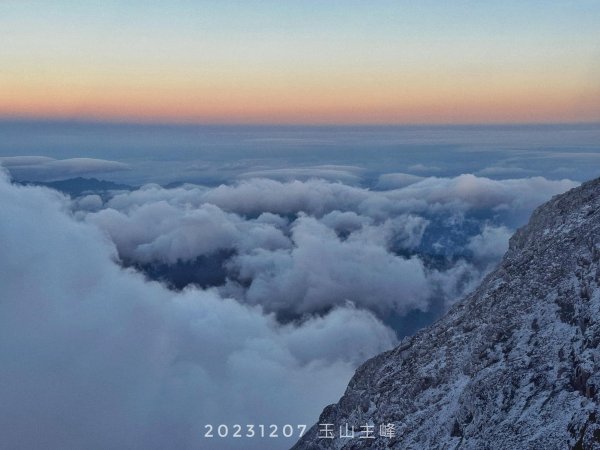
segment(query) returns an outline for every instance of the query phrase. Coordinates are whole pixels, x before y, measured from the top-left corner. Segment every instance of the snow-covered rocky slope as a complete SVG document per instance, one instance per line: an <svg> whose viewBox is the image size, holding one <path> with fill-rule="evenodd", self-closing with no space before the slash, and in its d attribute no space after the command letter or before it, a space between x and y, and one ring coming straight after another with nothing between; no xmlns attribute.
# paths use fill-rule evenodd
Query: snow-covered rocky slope
<svg viewBox="0 0 600 450"><path fill-rule="evenodd" d="M397 348L372 358L359 368L339 402L325 408L318 421L293 449L359 449L600 449L600 179L596 179L553 199L536 210L529 223L511 238L509 250L500 264L484 281L479 288L452 308L444 318L402 342ZM379 435L381 425L389 424L387 437ZM347 436L355 429L355 437L340 438L340 426Z"/></svg>

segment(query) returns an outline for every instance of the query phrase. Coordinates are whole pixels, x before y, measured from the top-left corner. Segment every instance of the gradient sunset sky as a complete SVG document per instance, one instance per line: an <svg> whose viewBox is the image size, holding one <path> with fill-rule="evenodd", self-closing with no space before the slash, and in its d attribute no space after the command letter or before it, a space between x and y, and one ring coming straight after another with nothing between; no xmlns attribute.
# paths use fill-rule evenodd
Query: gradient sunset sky
<svg viewBox="0 0 600 450"><path fill-rule="evenodd" d="M600 122L600 0L565 1L358 1L354 0L254 1L4 1L0 3L0 117L212 123L360 124Z"/></svg>

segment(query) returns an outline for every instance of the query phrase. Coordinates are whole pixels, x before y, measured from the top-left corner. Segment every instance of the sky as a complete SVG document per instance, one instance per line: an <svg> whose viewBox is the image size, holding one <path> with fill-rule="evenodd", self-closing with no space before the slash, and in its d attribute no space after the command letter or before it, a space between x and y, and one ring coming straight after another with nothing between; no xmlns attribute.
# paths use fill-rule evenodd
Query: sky
<svg viewBox="0 0 600 450"><path fill-rule="evenodd" d="M600 4L597 0L473 2L463 1L284 1L86 1L7 1L0 1L0 116L6 118L82 119L143 122L263 124L363 124L600 122Z"/></svg>
<svg viewBox="0 0 600 450"><path fill-rule="evenodd" d="M66 1L0 0L0 368L0 429L9 448L194 448L262 450L289 448L295 439L203 439L206 424L313 424L324 406L338 400L358 365L432 322L476 287L505 254L511 236L541 203L598 175L600 156L600 0L502 2L345 0L263 1Z"/></svg>

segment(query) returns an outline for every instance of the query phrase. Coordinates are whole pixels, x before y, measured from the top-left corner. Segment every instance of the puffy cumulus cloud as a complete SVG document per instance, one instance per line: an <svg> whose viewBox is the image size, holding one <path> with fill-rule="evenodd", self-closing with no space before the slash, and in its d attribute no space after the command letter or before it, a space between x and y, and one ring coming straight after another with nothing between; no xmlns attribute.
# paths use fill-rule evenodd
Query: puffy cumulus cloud
<svg viewBox="0 0 600 450"><path fill-rule="evenodd" d="M196 209L180 209L162 200L143 205L127 214L108 208L89 216L89 220L107 231L111 238L117 245L122 256L126 258L146 262L156 260L173 263L179 260L189 260L201 255L210 254L221 248L227 247L238 238L239 232L223 211L212 205L203 205Z"/></svg>
<svg viewBox="0 0 600 450"><path fill-rule="evenodd" d="M388 197L399 202L416 205L414 199L420 199L430 211L433 208L440 208L462 210L478 210L487 209L493 212L509 211L513 215L519 215L519 219L523 221L522 214L529 215L531 210L553 196L575 187L580 183L565 179L561 180L551 180L541 177L536 177L516 179L494 180L469 174L465 174L452 178L438 178L432 177L391 192Z"/></svg>
<svg viewBox="0 0 600 450"><path fill-rule="evenodd" d="M547 200L552 196L577 186L577 182L569 180L549 180L541 177L501 180L494 180L469 174L450 178L428 177L400 188L381 191L371 191L367 189L315 179L304 181L281 182L265 179L245 180L235 185L224 185L205 191L202 196L202 200L216 205L228 211L246 215L258 214L265 211L285 215L301 211L316 216L321 216L334 210L354 212L383 220L392 214L407 213L432 213L488 209L492 212L507 211L528 215L533 208Z"/></svg>
<svg viewBox="0 0 600 450"><path fill-rule="evenodd" d="M277 312L279 317L297 317L304 313L322 313L349 300L383 318L390 312L401 315L410 311L427 309L429 302L440 298L449 303L462 295L499 260L506 248L506 243L515 226L521 225L535 205L577 184L568 180L552 181L541 178L494 180L468 175L453 178L423 178L401 188L378 191L319 180L281 182L268 179L253 179L214 188L190 185L169 189L150 184L135 191L116 194L99 210L83 206L95 203L90 199L76 200L76 216L104 230L117 247L119 254L127 264L173 264L173 270L163 267L149 269L150 277L168 281L179 287L191 282L218 287L222 292L243 302L262 305L266 310ZM182 280L170 280L168 270L182 272L181 261L191 264L184 269L192 273Z"/></svg>
<svg viewBox="0 0 600 450"><path fill-rule="evenodd" d="M448 308L457 301L475 289L481 282L491 267L489 266L479 267L475 264L464 259L460 259L450 267L444 270L432 270L429 275L429 279L435 292L437 301L443 305L444 309Z"/></svg>
<svg viewBox="0 0 600 450"><path fill-rule="evenodd" d="M321 222L326 225L337 233L342 235L346 235L352 232L359 230L364 227L373 224L373 221L370 217L362 216L352 211L337 211L337 210L329 213L322 217Z"/></svg>
<svg viewBox="0 0 600 450"><path fill-rule="evenodd" d="M258 308L220 297L216 292L191 289L176 293L118 265L115 247L97 227L71 216L69 200L53 191L37 187L17 187L0 176L0 198L4 209L0 222L0 366L0 425L4 447L11 448L205 448L204 423L309 423L325 404L337 400L357 364L368 356L391 347L396 342L393 333L368 312L343 304L324 315L284 326ZM213 439L209 448L282 448L282 439ZM306 219L301 227L320 229L318 224ZM263 223L278 222L276 217L262 216ZM360 250L369 259L371 250Z"/></svg>
<svg viewBox="0 0 600 450"><path fill-rule="evenodd" d="M317 179L312 179L305 181L296 180L286 183L268 179L251 179L242 181L235 185L222 185L208 191L204 195L205 201L216 205L228 211L246 215L253 215L268 212L285 215L303 212L313 215L320 216L327 212L338 210L345 211L359 209L361 202L370 198L371 193L367 190L338 183L333 183Z"/></svg>
<svg viewBox="0 0 600 450"><path fill-rule="evenodd" d="M17 156L15 157L0 157L0 164L9 170L12 176L19 179L26 179L40 181L54 180L58 179L84 175L107 173L118 171L129 170L129 166L121 162L90 158L73 158L60 160L52 158L40 156Z"/></svg>
<svg viewBox="0 0 600 450"><path fill-rule="evenodd" d="M91 194L72 201L56 192L40 187L17 187L0 178L3 213L0 222L0 390L0 425L6 445L12 448L166 448L195 448L203 444L204 423L309 423L326 403L337 400L358 362L395 344L395 334L377 318L422 311L440 304L449 305L477 284L505 250L508 237L538 203L577 184L568 180L554 181L538 178L499 180L464 175L453 178L425 178L405 186L378 191L319 180L281 182L274 180L250 179L214 188L190 185L169 189L153 185L103 198ZM189 287L177 293L118 264L124 259L143 264L157 261L167 265L215 254L224 249L229 252L223 267L229 280L209 291ZM280 440L214 440L210 448L283 447Z"/></svg>
<svg viewBox="0 0 600 450"><path fill-rule="evenodd" d="M103 201L100 195L94 194L86 195L80 197L76 199L76 207L81 210L88 211L95 211L100 210L103 206Z"/></svg>
<svg viewBox="0 0 600 450"><path fill-rule="evenodd" d="M213 188L191 185L187 185L173 189L164 189L157 185L148 185L136 191L115 196L107 206L122 210L160 199L176 205L198 206L204 203L211 203L226 211L248 216L255 216L265 212L282 215L288 215L303 212L318 217L333 211L351 211L383 221L390 216L405 213L415 213L462 212L472 210L488 209L492 212L505 211L530 213L531 209L555 195L577 186L577 182L569 180L549 180L541 177L501 180L494 180L469 174L451 178L424 177L406 186L380 191L376 191L321 179L297 180L286 182L260 178L244 180L232 185L223 185Z"/></svg>
<svg viewBox="0 0 600 450"><path fill-rule="evenodd" d="M205 203L203 195L210 189L201 186L189 184L185 184L179 187L166 189L157 184L147 184L134 191L117 194L112 197L107 204L107 207L126 212L151 202L164 201L169 204L181 207L197 207Z"/></svg>
<svg viewBox="0 0 600 450"><path fill-rule="evenodd" d="M498 261L508 249L508 245L512 232L505 226L494 226L487 224L483 227L481 234L471 237L467 245L467 249L473 253L475 259L479 261Z"/></svg>
<svg viewBox="0 0 600 450"><path fill-rule="evenodd" d="M285 219L272 215L263 214L254 220L245 220L237 215L225 212L212 204L203 204L195 208L179 207L164 200L157 200L122 212L110 207L86 216L86 220L106 231L119 250L119 254L126 259L144 263L156 261L173 264L179 261L189 261L201 256L213 254L220 250L233 249L240 251L249 251L256 248L275 249L291 247L291 242L278 227L286 223Z"/></svg>
<svg viewBox="0 0 600 450"><path fill-rule="evenodd" d="M381 228L373 229L368 227L342 241L336 236L335 232L314 218L301 217L294 224L292 230L293 249L271 251L262 249L234 257L229 264L229 268L239 273L239 278L249 284L244 298L251 303L264 305L268 309L300 313L322 311L348 301L384 315L392 310L401 313L416 309L426 309L430 292L423 264L418 258L403 258L388 251L385 245L386 235L380 233Z"/></svg>
<svg viewBox="0 0 600 450"><path fill-rule="evenodd" d="M397 244L409 249L418 246L428 222L421 217L400 216L375 225L371 219L352 212L331 212L320 220L302 215L291 224L283 217L270 213L264 213L254 219L246 219L236 214L225 212L212 204L203 204L195 208L178 207L164 200L157 200L123 211L107 208L86 216L85 220L104 230L116 245L122 259L143 264L157 262L171 264L217 253L221 250L231 250L234 255L225 266L230 280L224 291L252 304L259 304L269 311L294 313L321 312L349 300L382 315L390 310L401 312L416 308L425 308L428 289L423 264L416 258L407 259L394 254L389 249Z"/></svg>

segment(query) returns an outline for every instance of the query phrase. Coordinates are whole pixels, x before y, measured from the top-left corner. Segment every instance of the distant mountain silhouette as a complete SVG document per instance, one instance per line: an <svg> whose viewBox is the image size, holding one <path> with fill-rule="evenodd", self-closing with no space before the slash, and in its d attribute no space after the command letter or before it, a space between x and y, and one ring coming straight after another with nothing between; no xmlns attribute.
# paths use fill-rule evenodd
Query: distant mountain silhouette
<svg viewBox="0 0 600 450"><path fill-rule="evenodd" d="M54 189L74 197L76 197L86 193L96 193L115 190L128 190L128 191L137 189L136 187L125 184L121 184L95 178L76 177L74 178L48 182L32 181L19 181L18 184L44 186Z"/></svg>

